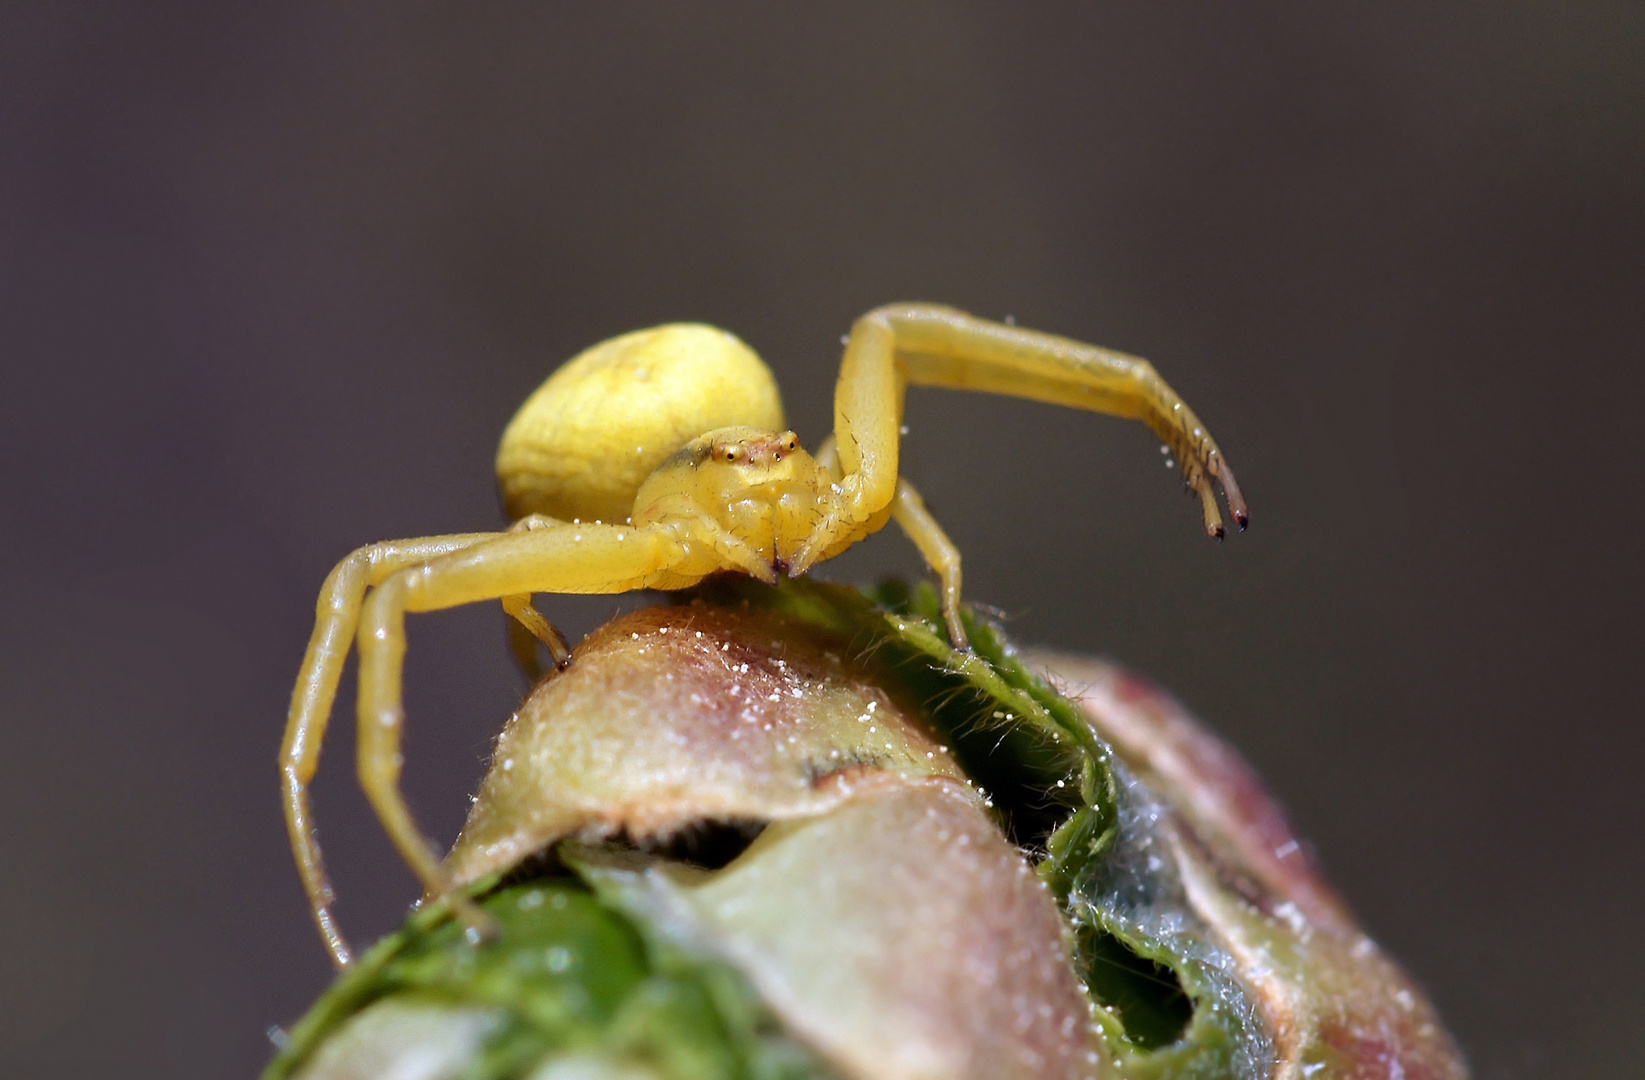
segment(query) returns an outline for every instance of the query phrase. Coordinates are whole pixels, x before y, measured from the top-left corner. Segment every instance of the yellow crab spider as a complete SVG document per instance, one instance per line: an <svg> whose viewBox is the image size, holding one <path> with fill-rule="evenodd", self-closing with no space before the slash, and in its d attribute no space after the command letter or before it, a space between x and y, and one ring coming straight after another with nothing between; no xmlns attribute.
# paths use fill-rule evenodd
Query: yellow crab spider
<svg viewBox="0 0 1645 1080"><path fill-rule="evenodd" d="M785 424L777 387L761 359L731 333L698 324L674 324L626 334L588 349L555 372L523 405L503 434L495 466L512 529L381 542L354 551L329 574L318 599L316 624L298 675L281 754L285 809L293 851L314 917L334 962L346 966L351 955L332 918L332 898L307 797L350 640L358 646L358 774L381 824L431 897L451 894L440 860L414 821L400 792L404 615L494 599L564 667L570 655L562 638L529 602L533 593L618 593L645 588L681 590L719 571L739 571L773 584L836 554L895 518L940 579L947 632L957 648L966 646L959 613L960 555L897 468L905 391L909 383L1012 395L1141 420L1163 441L1201 501L1206 530L1219 539L1224 529L1211 486L1217 482L1239 527L1249 520L1232 472L1203 425L1146 360L923 303L879 307L856 321L847 340L836 389L833 434L812 458ZM457 912L477 933L485 919L475 906L452 896Z"/></svg>

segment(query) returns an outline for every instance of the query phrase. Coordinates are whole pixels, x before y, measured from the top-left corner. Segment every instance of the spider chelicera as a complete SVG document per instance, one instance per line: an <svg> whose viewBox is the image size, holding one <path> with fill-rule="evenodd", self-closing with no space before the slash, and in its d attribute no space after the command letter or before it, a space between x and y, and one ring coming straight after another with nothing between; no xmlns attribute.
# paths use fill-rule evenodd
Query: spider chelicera
<svg viewBox="0 0 1645 1080"><path fill-rule="evenodd" d="M929 304L895 304L858 318L847 339L835 395L835 429L813 458L787 430L775 381L759 357L732 334L699 324L673 324L627 334L588 349L555 372L523 405L503 434L496 468L510 530L385 541L355 550L330 573L319 596L316 625L299 673L281 753L285 808L293 849L315 920L337 965L351 958L331 912L333 898L311 815L308 790L351 640L358 648L358 771L363 788L395 846L432 896L449 896L458 915L476 929L485 921L475 905L451 893L440 860L414 821L400 793L404 615L497 599L514 620L516 650L530 666L538 639L562 668L571 657L563 638L530 603L533 593L618 593L641 589L682 590L719 571L739 571L769 583L802 573L896 519L940 579L944 617L951 642L966 647L959 615L960 555L897 467L905 390L908 383L1006 394L1141 420L1161 439L1201 502L1206 531L1219 539L1224 529L1211 484L1220 484L1234 522L1243 530L1249 518L1233 474L1202 423L1146 360Z"/></svg>

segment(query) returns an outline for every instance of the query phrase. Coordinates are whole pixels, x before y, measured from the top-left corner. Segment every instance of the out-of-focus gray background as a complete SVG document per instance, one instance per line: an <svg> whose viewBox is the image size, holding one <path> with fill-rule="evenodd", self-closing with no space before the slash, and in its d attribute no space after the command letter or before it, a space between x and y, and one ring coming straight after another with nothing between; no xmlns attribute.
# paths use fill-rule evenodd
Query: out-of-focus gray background
<svg viewBox="0 0 1645 1080"><path fill-rule="evenodd" d="M6 4L0 20L0 1035L4 1076L247 1076L267 1058L266 1027L294 1019L330 976L286 853L274 767L286 703L322 576L351 547L380 538L495 527L494 441L516 404L562 359L606 335L674 319L733 327L777 369L796 427L813 446L826 432L839 338L855 314L890 299L934 299L1149 356L1210 424L1251 497L1253 531L1217 547L1141 427L1031 404L932 391L910 393L907 468L965 553L969 597L1005 609L1019 638L1114 655L1172 689L1252 758L1369 926L1429 989L1485 1079L1633 1075L1645 1051L1641 761L1641 370L1645 337L1645 9L1590 1L1291 3L646 5ZM409 797L431 831L453 836L493 735L522 693L491 605L415 620L409 662ZM394 925L416 892L355 791L346 716L321 770L317 800L347 931L362 942ZM920 570L913 549L889 530L823 570L846 580ZM548 605L580 633L613 608L604 598Z"/></svg>

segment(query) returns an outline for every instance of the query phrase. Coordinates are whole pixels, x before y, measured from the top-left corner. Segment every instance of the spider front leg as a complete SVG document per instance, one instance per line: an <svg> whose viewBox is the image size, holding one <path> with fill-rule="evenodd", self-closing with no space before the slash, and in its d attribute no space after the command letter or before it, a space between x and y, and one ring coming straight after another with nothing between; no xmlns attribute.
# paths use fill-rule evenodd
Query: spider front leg
<svg viewBox="0 0 1645 1080"><path fill-rule="evenodd" d="M816 458L831 480L828 491L819 491L821 515L792 563L796 573L838 552L882 525L887 513L897 518L942 580L944 613L952 642L962 648L966 639L958 615L960 577L958 552L926 510L917 493L899 478L899 449L906 387L908 383L1000 393L1142 420L1182 462L1185 481L1200 497L1207 534L1220 539L1224 530L1211 483L1219 483L1236 524L1243 530L1250 519L1233 474L1212 437L1187 405L1146 360L1047 334L980 319L950 308L925 304L898 304L877 309L857 320L847 341L836 389L834 436L824 442Z"/></svg>
<svg viewBox="0 0 1645 1080"><path fill-rule="evenodd" d="M308 787L317 769L320 750L348 650L354 637L365 591L400 569L496 538L498 533L472 533L389 541L360 548L341 561L328 576L317 601L316 622L298 675L280 755L287 825L293 853L314 918L334 962L343 967L351 961L349 951L335 924L331 909L334 896L325 868L311 812Z"/></svg>
<svg viewBox="0 0 1645 1080"><path fill-rule="evenodd" d="M836 392L835 425L850 519L862 520L894 497L904 392L907 383L989 392L1032 399L1143 421L1180 461L1186 483L1200 496L1207 533L1220 539L1224 529L1211 484L1220 485L1234 521L1243 530L1250 518L1230 467L1201 421L1146 360L1048 334L984 320L935 304L897 304L878 309L858 319L848 340Z"/></svg>
<svg viewBox="0 0 1645 1080"><path fill-rule="evenodd" d="M359 624L358 770L360 782L390 838L431 897L448 897L455 913L475 931L484 932L488 920L473 902L452 894L441 861L416 824L401 793L403 711L401 683L405 647L404 614L537 593L618 593L648 586L678 562L681 548L664 530L600 525L561 524L539 530L513 532L389 576L367 599Z"/></svg>

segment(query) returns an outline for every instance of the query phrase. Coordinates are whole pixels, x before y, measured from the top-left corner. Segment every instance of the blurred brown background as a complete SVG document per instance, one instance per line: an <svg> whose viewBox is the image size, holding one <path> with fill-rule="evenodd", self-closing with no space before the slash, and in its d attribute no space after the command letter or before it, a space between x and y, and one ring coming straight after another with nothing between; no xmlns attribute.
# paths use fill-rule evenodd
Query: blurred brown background
<svg viewBox="0 0 1645 1080"><path fill-rule="evenodd" d="M518 401L560 361L598 338L667 320L701 319L732 327L771 361L803 438L826 434L839 337L858 312L893 299L934 299L1149 356L1208 421L1252 498L1253 531L1217 547L1141 427L1014 401L914 391L906 466L965 553L969 597L1005 609L1019 638L1115 655L1174 691L1251 756L1375 934L1428 986L1484 1078L1635 1075L1645 1051L1641 843L1641 366L1645 319L1645 9L1633 2L1125 4L535 5L55 4L12 1L0 13L0 1047L3 1076L248 1076L268 1056L265 1027L295 1018L330 975L289 862L278 806L274 755L319 582L336 558L370 539L494 527L493 443ZM426 826L450 838L494 734L521 694L492 605L413 622L408 788ZM362 942L394 925L416 891L355 792L346 719L329 750L316 798L348 932ZM920 572L914 551L891 530L823 569L837 579ZM580 633L613 609L604 598L548 605Z"/></svg>

